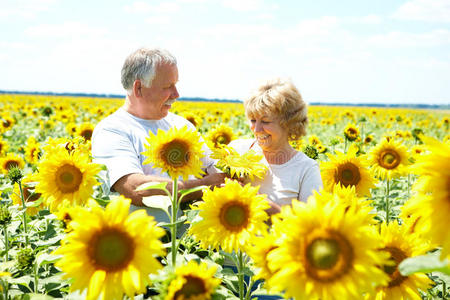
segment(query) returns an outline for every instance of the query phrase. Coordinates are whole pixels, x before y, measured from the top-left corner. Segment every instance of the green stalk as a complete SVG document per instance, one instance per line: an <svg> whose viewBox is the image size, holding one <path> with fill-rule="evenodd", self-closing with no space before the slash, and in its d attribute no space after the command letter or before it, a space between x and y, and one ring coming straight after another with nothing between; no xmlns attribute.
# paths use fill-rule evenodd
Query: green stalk
<svg viewBox="0 0 450 300"><path fill-rule="evenodd" d="M172 243L171 248L172 260L172 264L175 268L176 263L177 249L176 237L177 231L176 223L177 219L178 205L177 197L178 191L177 182L177 178L173 179L172 200L172 207L171 224L172 222L171 231L171 241Z"/></svg>
<svg viewBox="0 0 450 300"><path fill-rule="evenodd" d="M5 262L9 260L9 254L8 256L9 248L9 240L8 235L7 226L5 223L3 226L4 231L5 243Z"/></svg>
<svg viewBox="0 0 450 300"><path fill-rule="evenodd" d="M35 260L34 267L34 292L37 293L38 293L38 267L36 262Z"/></svg>
<svg viewBox="0 0 450 300"><path fill-rule="evenodd" d="M19 188L20 192L21 199L23 207L23 221L24 229L26 244L28 246L30 245L29 240L27 226L27 225L26 206L21 181L18 181Z"/></svg>
<svg viewBox="0 0 450 300"><path fill-rule="evenodd" d="M239 250L238 253L238 266L237 264L238 270L238 274L239 292L239 296L240 300L244 300L244 285L243 260L243 255L241 250Z"/></svg>
<svg viewBox="0 0 450 300"><path fill-rule="evenodd" d="M9 299L8 296L8 282L1 280L0 281L0 285L3 289L4 299Z"/></svg>
<svg viewBox="0 0 450 300"><path fill-rule="evenodd" d="M386 215L386 222L387 226L389 224L390 214L390 208L389 191L389 179L386 179L386 201L385 205Z"/></svg>
<svg viewBox="0 0 450 300"><path fill-rule="evenodd" d="M245 300L250 300L251 296L251 291L253 286L255 282L253 279L253 277L250 277L250 279L247 291L245 298Z"/></svg>
<svg viewBox="0 0 450 300"><path fill-rule="evenodd" d="M345 136L344 140L345 144L344 142L344 153L348 152L347 151L347 139Z"/></svg>

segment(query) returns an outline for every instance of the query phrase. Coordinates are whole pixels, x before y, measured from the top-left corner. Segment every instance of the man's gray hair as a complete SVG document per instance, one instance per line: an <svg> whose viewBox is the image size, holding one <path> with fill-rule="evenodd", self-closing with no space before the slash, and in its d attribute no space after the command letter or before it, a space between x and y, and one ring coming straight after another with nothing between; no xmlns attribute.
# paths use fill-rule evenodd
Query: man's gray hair
<svg viewBox="0 0 450 300"><path fill-rule="evenodd" d="M138 79L142 81L145 87L150 87L153 80L156 74L156 70L161 64L166 63L173 65L177 64L176 58L171 53L166 50L157 48L140 48L129 55L126 59L122 68L121 75L121 81L124 88L130 95L133 88L134 81Z"/></svg>

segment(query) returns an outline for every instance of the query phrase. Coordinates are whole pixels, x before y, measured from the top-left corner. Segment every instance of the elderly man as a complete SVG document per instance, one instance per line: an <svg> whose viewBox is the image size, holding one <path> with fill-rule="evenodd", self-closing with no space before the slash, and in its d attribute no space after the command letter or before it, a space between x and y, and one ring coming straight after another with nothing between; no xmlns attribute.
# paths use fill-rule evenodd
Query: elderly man
<svg viewBox="0 0 450 300"><path fill-rule="evenodd" d="M121 77L122 84L127 93L125 104L115 112L98 123L93 133L92 140L92 152L95 162L106 165L107 169L106 185L108 189L119 193L131 199L133 209L143 206L142 197L158 194L162 192L157 190L149 190L137 192L136 188L140 185L147 182L168 182L168 189L171 190L172 181L166 174L157 169L152 168L151 164L143 164L145 157L141 154L145 149L146 138L151 130L155 135L158 129L167 130L173 127L195 127L185 119L170 112L171 106L179 96L176 86L178 79L178 72L176 59L167 50L141 48L129 55L126 59L122 68ZM213 161L206 156L203 160L207 175L199 179L194 178L179 183L179 188L186 189L202 185L220 185L224 180L224 174L216 172ZM154 215L158 212L147 210L150 214ZM205 148L205 153L209 150Z"/></svg>

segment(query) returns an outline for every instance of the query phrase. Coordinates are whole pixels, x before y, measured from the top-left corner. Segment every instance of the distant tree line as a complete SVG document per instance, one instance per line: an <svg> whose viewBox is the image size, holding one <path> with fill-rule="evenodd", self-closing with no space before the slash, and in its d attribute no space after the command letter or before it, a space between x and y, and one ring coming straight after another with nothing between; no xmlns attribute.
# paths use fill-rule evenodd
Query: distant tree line
<svg viewBox="0 0 450 300"><path fill-rule="evenodd" d="M380 107L403 108L435 109L450 109L450 104L424 104L402 103L337 103L315 102L310 102L309 105L320 106L339 106L362 107ZM88 97L111 98L123 99L126 95L112 94L81 93L65 93L43 92L34 92L16 91L12 91L0 90L0 94L11 94L34 95L60 96L81 97ZM235 99L208 98L196 97L181 97L178 99L182 101L205 102L218 102L239 103L243 100Z"/></svg>

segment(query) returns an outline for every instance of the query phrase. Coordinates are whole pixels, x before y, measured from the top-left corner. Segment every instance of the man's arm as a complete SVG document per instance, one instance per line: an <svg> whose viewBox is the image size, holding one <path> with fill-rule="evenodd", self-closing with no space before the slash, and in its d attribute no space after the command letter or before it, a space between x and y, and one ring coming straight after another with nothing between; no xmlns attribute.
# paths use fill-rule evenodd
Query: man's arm
<svg viewBox="0 0 450 300"><path fill-rule="evenodd" d="M165 195L164 191L156 189L152 189L141 191L136 191L136 188L141 185L148 182L167 182L167 190L172 191L172 187L173 181L170 179L157 176L138 174L135 173L126 175L117 180L112 187L112 189L126 197L131 199L133 204L137 206L143 206L142 199L143 197L155 195ZM178 182L178 189L190 189L201 185L210 186L214 186L219 185L224 182L225 174L223 173L215 173L213 174L209 174L202 178ZM198 191L187 195L183 198L183 201L188 201L200 198L202 195L202 191Z"/></svg>

